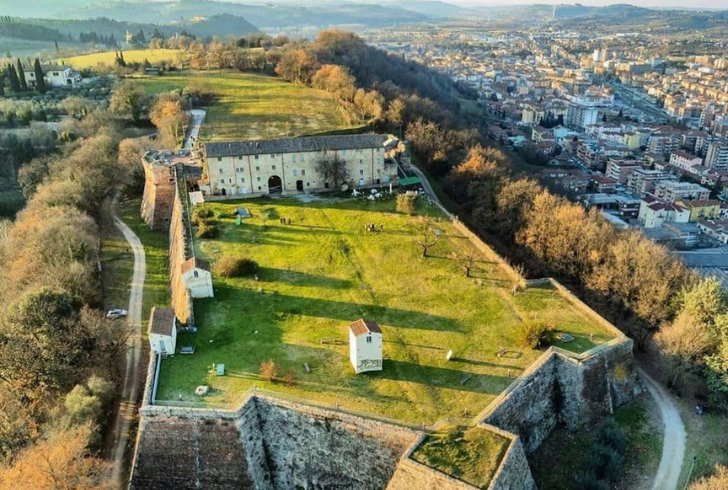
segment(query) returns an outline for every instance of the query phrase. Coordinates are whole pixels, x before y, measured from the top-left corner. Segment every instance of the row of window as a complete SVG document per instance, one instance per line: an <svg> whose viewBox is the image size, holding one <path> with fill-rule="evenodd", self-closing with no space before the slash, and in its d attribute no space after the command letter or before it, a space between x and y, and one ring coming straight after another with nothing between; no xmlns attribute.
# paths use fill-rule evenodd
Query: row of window
<svg viewBox="0 0 728 490"><path fill-rule="evenodd" d="M296 163L299 155L293 153L292 157L292 162ZM341 156L346 156L347 150L340 150L339 152ZM300 161L305 163L305 154L300 154ZM364 149L359 149L355 150L350 150L357 153L363 153ZM273 153L269 155L272 158L276 158L278 154ZM237 159L241 160L245 157L243 155L239 155ZM254 157L255 160L258 160L260 155L255 154ZM377 152L381 152L384 150L381 148L377 148ZM327 150L323 150L323 154L327 156ZM217 161L222 161L222 157L217 157ZM364 160L360 160L360 164L361 162Z"/></svg>
<svg viewBox="0 0 728 490"><path fill-rule="evenodd" d="M236 172L240 173L245 172L245 167L237 167ZM220 167L218 170L220 174L225 174L225 169ZM260 166L256 166L254 171L260 172L261 168ZM364 160L359 158L359 164L362 165L364 164ZM276 164L271 165L271 170L276 170ZM383 163L381 159L378 159L377 163L381 165ZM293 170L294 176L297 175L297 170ZM302 174L300 175L305 175L305 170L301 170ZM295 156L292 162L296 163ZM303 163L303 158L302 161Z"/></svg>
<svg viewBox="0 0 728 490"><path fill-rule="evenodd" d="M293 170L293 176L298 177L299 175L298 170ZM305 176L306 174L305 170L301 170L300 176ZM262 182L262 177L256 177L256 182ZM246 179L244 177L239 179L241 183L245 183ZM224 178L219 180L221 184L225 184L226 180ZM381 169L377 169L376 172L377 175L381 175ZM360 176L364 176L364 170L360 170ZM241 172L245 169L240 168L236 169ZM228 179L229 183L233 183L233 179Z"/></svg>

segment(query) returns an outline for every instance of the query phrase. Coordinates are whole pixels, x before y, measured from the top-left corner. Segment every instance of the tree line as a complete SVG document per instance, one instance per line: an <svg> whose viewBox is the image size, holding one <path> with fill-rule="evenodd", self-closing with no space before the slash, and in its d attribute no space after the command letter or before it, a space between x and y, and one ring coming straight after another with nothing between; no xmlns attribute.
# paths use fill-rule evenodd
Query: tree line
<svg viewBox="0 0 728 490"><path fill-rule="evenodd" d="M99 258L99 224L105 215L103 210L109 198L132 178L131 162L139 165L138 152L129 158L129 140L122 140L125 123L111 111L92 107L72 120L74 138L58 139L56 151L35 157L19 168L19 177L28 203L14 221L0 223L0 279L3 285L0 296L0 487L7 489L35 488L39 489L74 488L104 489L114 487L107 479L107 465L94 455L100 444L100 429L106 421L115 391L112 380L118 379L117 362L124 351L129 331L124 325L106 319L101 311L100 281L97 265Z"/></svg>
<svg viewBox="0 0 728 490"><path fill-rule="evenodd" d="M2 77L0 77L0 95L4 95L4 81L7 77L10 89L15 93L25 92L33 88L28 85L25 73L25 68L20 58L18 58L15 65L8 64ZM32 69L34 74L35 84L34 90L42 94L47 91L44 75L39 59L35 58Z"/></svg>

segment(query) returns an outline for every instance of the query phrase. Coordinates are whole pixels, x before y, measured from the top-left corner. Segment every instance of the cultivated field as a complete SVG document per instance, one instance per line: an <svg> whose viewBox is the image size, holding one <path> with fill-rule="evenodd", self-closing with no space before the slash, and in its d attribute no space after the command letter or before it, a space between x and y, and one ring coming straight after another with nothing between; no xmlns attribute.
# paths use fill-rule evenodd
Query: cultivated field
<svg viewBox="0 0 728 490"><path fill-rule="evenodd" d="M147 49L145 50L124 50L123 53L124 60L128 63L142 63L146 58L150 63L155 64L165 61L173 63L179 63L181 59L185 59L187 56L184 51L171 49ZM115 67L116 51L106 51L102 52L77 56L65 59L59 59L58 62L78 69L102 67Z"/></svg>
<svg viewBox="0 0 728 490"><path fill-rule="evenodd" d="M211 385L212 393L204 400L215 403L236 403L240 395L253 386L323 403L412 422L434 423L446 416L460 420L475 416L541 353L518 346L515 332L525 319L535 317L551 322L578 340L561 346L582 351L609 339L609 334L577 310L550 287L535 287L511 297L509 277L494 263L478 255L470 278L464 277L462 257L470 251L470 243L432 208L424 208L443 237L423 259L413 230L414 218L396 213L394 201L372 203L351 199L325 199L306 203L293 199L253 200L208 204L214 211L225 216L217 221L221 232L217 239L195 241L199 255L214 260L225 252L254 259L260 265L259 282L252 278L214 279L215 298L195 301L197 335L181 334L177 345L194 345L198 349L192 356L176 356L163 361L157 399L197 401L193 390L199 385ZM380 323L384 337L384 371L355 376L348 359L348 325L362 316ZM292 387L281 382L269 383L259 377L259 364L270 359L280 366L281 378L290 368L298 380ZM253 217L237 227L231 215L238 206L249 208ZM225 363L228 373L222 378L211 373L212 363ZM385 228L375 233L364 230L368 222ZM339 346L321 342L327 338L345 342ZM291 225L280 224L280 217L291 218ZM447 350L453 349L454 359L446 361ZM312 373L305 372L304 363L309 363Z"/></svg>
<svg viewBox="0 0 728 490"><path fill-rule="evenodd" d="M139 79L150 94L183 88L192 83L207 87L218 95L218 99L208 110L200 139L204 141L225 141L243 139L255 139L303 135L340 130L348 128L337 105L328 94L322 91L295 85L274 77L233 72L191 72L186 74L143 78Z"/></svg>

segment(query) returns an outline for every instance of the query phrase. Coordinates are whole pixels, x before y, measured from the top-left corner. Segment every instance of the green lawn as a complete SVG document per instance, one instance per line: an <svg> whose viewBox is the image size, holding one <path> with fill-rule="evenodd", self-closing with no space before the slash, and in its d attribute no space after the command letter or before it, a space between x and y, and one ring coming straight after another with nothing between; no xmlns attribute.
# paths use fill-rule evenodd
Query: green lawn
<svg viewBox="0 0 728 490"><path fill-rule="evenodd" d="M203 141L222 141L295 136L348 129L338 106L326 92L292 84L278 78L263 75L232 72L190 72L177 75L168 74L158 77L147 77L138 79L150 94L184 88L192 81L208 87L218 95L218 99L208 110L200 138Z"/></svg>
<svg viewBox="0 0 728 490"><path fill-rule="evenodd" d="M128 63L141 63L147 60L152 64L156 64L162 61L167 61L173 63L177 63L182 59L188 58L184 51L171 49L146 49L144 50L127 50L123 51L124 60ZM116 51L101 52L77 56L69 58L56 60L60 63L71 66L77 69L92 68L101 66L108 67L115 67Z"/></svg>
<svg viewBox="0 0 728 490"><path fill-rule="evenodd" d="M146 275L144 287L142 318L144 323L148 318L150 310L154 306L169 307L170 298L169 283L168 233L150 230L140 216L141 199L131 199L121 203L119 211L121 219L135 232L144 246L146 262ZM129 267L128 277L131 277L133 262L132 256L132 263L127 262L124 267ZM127 298L124 304L128 304L128 288L127 291Z"/></svg>
<svg viewBox="0 0 728 490"><path fill-rule="evenodd" d="M509 444L509 440L489 430L478 427L472 427L438 432L428 435L423 442L412 454L412 459L480 488L487 488L499 466Z"/></svg>
<svg viewBox="0 0 728 490"><path fill-rule="evenodd" d="M177 345L195 345L195 355L170 357L162 365L158 399L195 401L194 388L205 383L213 388L206 401L231 405L252 385L328 404L407 421L432 423L444 417L470 418L478 413L542 352L519 348L516 342L516 328L535 314L580 340L563 346L582 350L610 339L610 334L570 305L556 290L546 287L533 288L512 297L507 276L497 265L478 256L470 278L464 277L462 257L470 250L469 242L432 208L425 209L443 237L423 259L412 228L415 219L395 212L394 201L372 203L351 199L324 199L305 204L296 199L232 201L207 205L226 217L218 220L221 235L215 240L197 240L195 245L200 255L214 260L223 253L249 257L259 262L259 283L252 278L214 279L215 298L195 301L198 334L180 336ZM362 316L380 323L384 334L384 371L355 376L348 359L348 345L321 344L322 339L348 340L348 324ZM260 363L272 358L284 373L292 369L298 380L294 386L266 382L258 376ZM231 215L238 206L248 207L253 216L238 227ZM227 376L218 378L209 372L212 363L225 363ZM385 226L383 232L372 233L365 230L367 222ZM280 225L279 217L291 218L291 225ZM455 358L448 362L445 354L452 348ZM313 368L309 375L304 369L304 362ZM503 356L496 356L502 348L509 350Z"/></svg>

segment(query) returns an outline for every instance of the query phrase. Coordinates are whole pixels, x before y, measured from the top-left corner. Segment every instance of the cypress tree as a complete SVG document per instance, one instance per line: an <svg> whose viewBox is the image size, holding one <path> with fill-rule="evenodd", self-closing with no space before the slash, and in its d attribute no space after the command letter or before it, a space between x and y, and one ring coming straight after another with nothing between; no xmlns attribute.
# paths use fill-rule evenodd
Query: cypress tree
<svg viewBox="0 0 728 490"><path fill-rule="evenodd" d="M28 87L27 86L27 82L25 78L25 75L23 66L21 61L20 58L17 58L17 73L21 90L26 91Z"/></svg>
<svg viewBox="0 0 728 490"><path fill-rule="evenodd" d="M42 94L46 92L46 86L44 78L43 70L42 69L38 58L36 58L34 64L34 69L36 81L36 88L38 92Z"/></svg>
<svg viewBox="0 0 728 490"><path fill-rule="evenodd" d="M54 43L55 47L55 53L58 54L59 54L60 50L57 39L56 41L55 39Z"/></svg>
<svg viewBox="0 0 728 490"><path fill-rule="evenodd" d="M7 73L11 89L15 92L20 92L20 86L19 82L15 68L11 63L7 67Z"/></svg>

